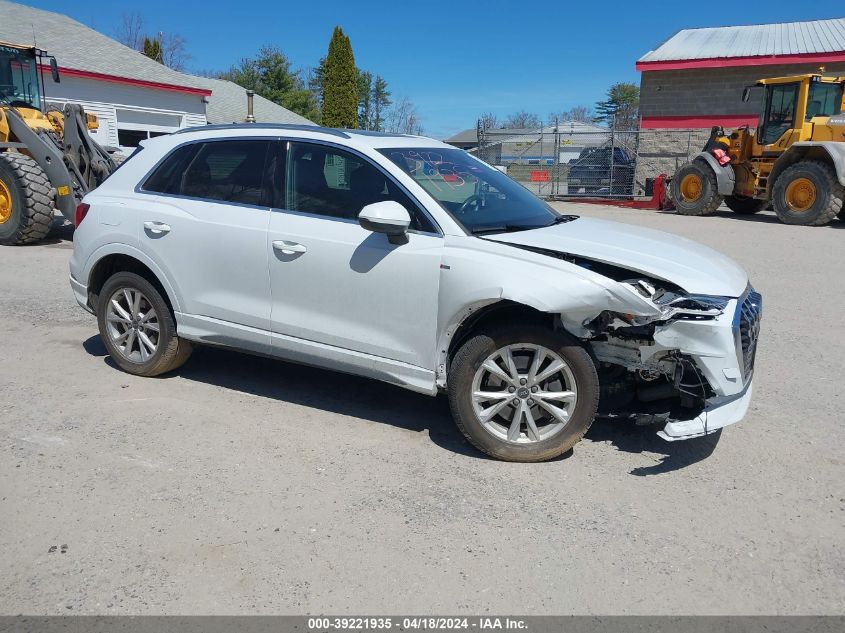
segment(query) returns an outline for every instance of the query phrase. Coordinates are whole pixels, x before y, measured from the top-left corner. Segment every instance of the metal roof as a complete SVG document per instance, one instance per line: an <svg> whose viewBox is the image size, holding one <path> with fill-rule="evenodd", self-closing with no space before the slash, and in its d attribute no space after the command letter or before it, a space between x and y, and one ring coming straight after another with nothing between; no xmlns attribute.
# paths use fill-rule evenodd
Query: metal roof
<svg viewBox="0 0 845 633"><path fill-rule="evenodd" d="M681 30L656 49L642 56L638 61L642 63L680 60L713 59L732 57L747 57L831 53L845 51L845 18L799 22L691 29Z"/></svg>

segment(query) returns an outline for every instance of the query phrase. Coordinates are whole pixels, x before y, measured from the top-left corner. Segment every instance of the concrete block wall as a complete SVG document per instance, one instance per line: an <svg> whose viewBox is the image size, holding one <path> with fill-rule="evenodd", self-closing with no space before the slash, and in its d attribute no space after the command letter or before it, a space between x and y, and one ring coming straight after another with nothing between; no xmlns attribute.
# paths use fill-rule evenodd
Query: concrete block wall
<svg viewBox="0 0 845 633"><path fill-rule="evenodd" d="M637 153L634 191L634 195L644 195L644 187L647 178L653 178L662 173L672 176L679 166L688 161L702 150L710 134L710 128L680 129L651 129L641 130Z"/></svg>
<svg viewBox="0 0 845 633"><path fill-rule="evenodd" d="M819 64L790 64L786 65L755 66L678 70L644 71L641 80L640 113L641 117L668 116L753 115L759 112L763 90L756 91L748 102L743 103L741 99L743 88L754 83L759 79L814 72L818 71ZM845 63L833 63L825 65L826 73L845 74Z"/></svg>

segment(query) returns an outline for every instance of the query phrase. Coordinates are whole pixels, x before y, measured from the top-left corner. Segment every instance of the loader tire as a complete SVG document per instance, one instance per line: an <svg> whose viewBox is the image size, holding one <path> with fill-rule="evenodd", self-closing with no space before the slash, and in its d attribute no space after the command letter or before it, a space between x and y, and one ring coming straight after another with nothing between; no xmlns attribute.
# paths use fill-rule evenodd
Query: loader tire
<svg viewBox="0 0 845 633"><path fill-rule="evenodd" d="M677 212L683 215L700 216L713 214L722 202L723 198L718 192L716 176L710 166L701 161L693 161L682 166L676 173L671 182L671 193Z"/></svg>
<svg viewBox="0 0 845 633"><path fill-rule="evenodd" d="M36 242L47 236L53 224L53 212L54 190L42 168L29 156L15 152L1 152L0 157L0 245L20 245Z"/></svg>
<svg viewBox="0 0 845 633"><path fill-rule="evenodd" d="M845 188L840 184L832 167L824 162L812 160L807 160L796 163L785 169L775 182L772 189L772 198L774 210L781 222L793 225L822 226L827 224L843 212L843 199L845 199Z"/></svg>
<svg viewBox="0 0 845 633"><path fill-rule="evenodd" d="M735 213L742 215L746 215L755 214L765 209L768 205L770 201L742 196L726 196L724 199L726 206Z"/></svg>

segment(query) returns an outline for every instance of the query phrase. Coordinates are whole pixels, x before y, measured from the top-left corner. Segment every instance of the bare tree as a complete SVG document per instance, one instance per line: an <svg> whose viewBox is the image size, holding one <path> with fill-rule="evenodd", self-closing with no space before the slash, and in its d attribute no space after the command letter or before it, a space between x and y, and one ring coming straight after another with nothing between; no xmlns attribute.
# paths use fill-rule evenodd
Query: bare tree
<svg viewBox="0 0 845 633"><path fill-rule="evenodd" d="M145 34L145 30L143 17L138 13L123 13L121 19L120 23L114 32L115 37L118 41L126 46L135 50L141 50Z"/></svg>
<svg viewBox="0 0 845 633"><path fill-rule="evenodd" d="M479 117L479 123L482 129L493 129L499 127L498 117L494 114L490 112L486 112Z"/></svg>
<svg viewBox="0 0 845 633"><path fill-rule="evenodd" d="M588 123L593 121L595 115L591 107L580 105L564 111L551 113L548 118L549 124L554 124L556 120L559 122L569 121L582 122Z"/></svg>
<svg viewBox="0 0 845 633"><path fill-rule="evenodd" d="M408 97L402 97L394 103L393 107L388 112L386 116L387 131L397 133L420 135L423 134L422 120L417 111L415 106Z"/></svg>
<svg viewBox="0 0 845 633"><path fill-rule="evenodd" d="M187 51L186 45L186 41L181 35L173 33L159 33L162 52L162 60L164 65L172 69L179 71L183 71L186 65L192 57Z"/></svg>
<svg viewBox="0 0 845 633"><path fill-rule="evenodd" d="M504 123L507 128L538 128L542 127L542 122L536 114L525 111L519 111L508 116Z"/></svg>
<svg viewBox="0 0 845 633"><path fill-rule="evenodd" d="M115 38L123 44L139 52L143 52L145 39L159 46L161 50L159 61L168 67L178 71L183 71L192 57L187 51L186 40L180 34L159 32L154 35L147 32L143 16L139 13L124 13L119 24L114 33Z"/></svg>

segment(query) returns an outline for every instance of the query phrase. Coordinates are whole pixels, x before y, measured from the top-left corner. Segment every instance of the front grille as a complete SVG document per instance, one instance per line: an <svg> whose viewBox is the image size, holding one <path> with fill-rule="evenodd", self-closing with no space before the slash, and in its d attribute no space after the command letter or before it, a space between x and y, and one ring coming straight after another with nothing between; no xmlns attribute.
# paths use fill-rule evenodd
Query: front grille
<svg viewBox="0 0 845 633"><path fill-rule="evenodd" d="M751 289L738 308L739 321L738 326L744 377L746 381L750 379L753 372L758 338L760 330L763 304L761 294Z"/></svg>

